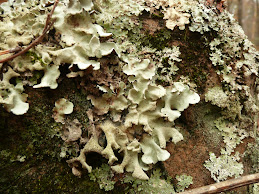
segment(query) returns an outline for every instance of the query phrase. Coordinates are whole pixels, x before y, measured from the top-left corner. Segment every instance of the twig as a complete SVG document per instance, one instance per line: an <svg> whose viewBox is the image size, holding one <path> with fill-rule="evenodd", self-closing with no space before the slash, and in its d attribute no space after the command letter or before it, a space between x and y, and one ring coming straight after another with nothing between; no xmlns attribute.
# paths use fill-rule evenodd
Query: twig
<svg viewBox="0 0 259 194"><path fill-rule="evenodd" d="M259 181L259 173L254 174L248 175L242 177L225 181L209 185L205 186L179 193L180 194L209 194L218 193L224 191L233 189L239 187L247 185L254 183L258 183Z"/></svg>
<svg viewBox="0 0 259 194"><path fill-rule="evenodd" d="M0 55L2 55L12 53L16 53L22 50L23 49L19 46L16 47L16 48L3 51L0 51Z"/></svg>
<svg viewBox="0 0 259 194"><path fill-rule="evenodd" d="M5 62L13 59L25 53L30 49L33 47L34 47L40 43L43 39L46 34L50 29L54 23L55 21L56 20L51 21L51 18L57 5L59 1L60 0L56 0L51 11L47 16L47 17L44 29L43 30L42 34L29 45L26 48L15 54L2 60L0 60L0 63L4 63ZM2 51L5 52L7 51Z"/></svg>

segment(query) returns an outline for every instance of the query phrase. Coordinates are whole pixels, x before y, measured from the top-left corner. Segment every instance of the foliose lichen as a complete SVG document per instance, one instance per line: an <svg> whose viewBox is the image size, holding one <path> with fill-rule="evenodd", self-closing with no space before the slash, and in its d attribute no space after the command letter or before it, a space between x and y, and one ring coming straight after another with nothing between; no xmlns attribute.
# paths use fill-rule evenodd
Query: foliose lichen
<svg viewBox="0 0 259 194"><path fill-rule="evenodd" d="M113 174L110 168L107 164L104 164L100 167L95 169L89 174L90 180L95 181L97 181L101 189L105 189L103 190L108 191L113 190L114 186L114 185L116 182L112 180Z"/></svg>
<svg viewBox="0 0 259 194"><path fill-rule="evenodd" d="M178 192L182 192L192 184L193 184L193 179L192 177L185 174L180 174L182 175L177 175L176 178L177 182L178 180L176 187L176 191Z"/></svg>
<svg viewBox="0 0 259 194"><path fill-rule="evenodd" d="M242 163L238 163L239 158L240 160L239 154L237 151L236 154L231 156L224 154L220 156L217 158L214 153L210 153L210 159L206 161L204 165L211 173L211 177L217 182L223 181L230 177L234 176L235 177L239 177L243 172L243 165Z"/></svg>
<svg viewBox="0 0 259 194"><path fill-rule="evenodd" d="M244 127L245 123L253 123L253 129L258 127L256 123L258 108L258 98L254 97L258 90L258 81L259 55L240 27L234 20L232 15L225 11L219 14L216 9L206 7L201 0L182 1L178 0L129 0L123 1L107 0L61 0L57 6L53 16L55 22L52 30L43 42L32 49L30 54L20 56L0 66L3 75L0 84L0 102L8 111L18 115L24 114L28 111L27 94L23 93L25 87L31 86L35 89L46 87L53 90L58 87L60 77L64 79L72 79L76 77L80 80L79 86L87 95L85 101L89 101L92 106L84 113L89 120L87 125L82 123L75 119L64 118L64 114L70 114L73 109L72 103L62 99L56 105L54 119L62 124L63 129L62 138L68 145L61 148L61 157L67 157L69 144L77 144L77 156L66 161L72 169L73 175L82 176L82 169L86 169L89 173L95 172L87 162L88 153L95 152L107 159L112 170L117 173L131 172L133 177L145 180L149 179L145 171L151 168L154 163L167 160L171 155L165 148L168 141L177 143L183 139L183 135L175 128L175 122L191 104L197 104L201 98L195 91L195 86L188 77L182 77L176 81L171 77L177 74L182 61L180 52L181 44L173 45L169 42L171 33L178 28L189 33L199 33L203 36L209 51L209 58L220 80L216 87L206 88L205 101L221 109L220 118L213 123L222 136L225 144L218 158L212 152L209 160L205 161L205 166L210 170L213 178L217 181L225 180L228 176L237 176L243 173L243 165L237 162L239 158L237 153L233 155L236 147L246 137L255 135L255 132ZM18 45L27 45L40 35L45 23L46 17L52 7L53 0L47 1L43 0L29 1L22 0L5 2L0 5L1 18L0 23L0 50L12 49ZM159 33L165 36L158 40L169 43L161 45L151 43L156 36L152 36L146 39L149 43L144 43L143 35L145 31L141 17L145 13L154 13L159 11L165 21L165 26L161 25ZM39 71L43 73L39 84L37 80L31 81ZM247 80L249 76L254 77L252 84ZM232 165L236 167L235 172L228 169ZM209 34L214 32L218 35L212 38ZM103 188L111 189L113 184ZM11 78L20 78L14 82ZM61 73L66 72L66 78ZM156 175L151 175L150 180Z"/></svg>
<svg viewBox="0 0 259 194"><path fill-rule="evenodd" d="M123 181L123 182L127 184L131 184L132 186L133 187L128 190L128 193L132 194L135 193L146 193L144 194L153 193L159 193L164 194L168 193L172 194L176 193L174 188L172 184L170 183L170 179L165 180L160 176L162 175L159 169L155 169L151 175L149 180L147 181L140 180L130 176L126 176Z"/></svg>

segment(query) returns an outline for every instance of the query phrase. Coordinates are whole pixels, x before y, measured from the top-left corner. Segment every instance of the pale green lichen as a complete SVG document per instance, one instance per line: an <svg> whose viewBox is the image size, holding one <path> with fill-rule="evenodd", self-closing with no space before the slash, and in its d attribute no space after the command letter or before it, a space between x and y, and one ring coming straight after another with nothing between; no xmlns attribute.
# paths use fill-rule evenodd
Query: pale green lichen
<svg viewBox="0 0 259 194"><path fill-rule="evenodd" d="M236 123L232 121L228 121L227 119L222 119L225 117L222 117L214 121L216 127L219 131L223 138L223 142L225 143L225 146L221 148L221 154L218 158L214 153L210 153L210 159L205 161L204 167L205 166L211 173L211 177L217 182L219 182L225 180L229 177L233 177L233 176L237 177L243 173L243 164L238 162L240 160L239 153L240 152L235 152L235 148L241 143L243 139L249 136L249 134L245 129L241 129L238 122Z"/></svg>
<svg viewBox="0 0 259 194"><path fill-rule="evenodd" d="M22 115L26 113L27 112L29 108L29 104L27 102L26 104L27 94L26 94L21 93L24 91L23 85L20 83L15 86L12 86L14 85L8 83L6 86L5 84L1 91L1 94L0 103L4 104L5 108L9 111L10 111L14 114L18 115Z"/></svg>
<svg viewBox="0 0 259 194"><path fill-rule="evenodd" d="M135 0L137 1L127 0L122 1L112 0L107 1L105 0L95 0L95 7L96 12L94 13L94 17L97 23L102 26L108 31L112 33L115 40L120 51L125 52L129 51L130 53L137 52L136 44L138 42L132 43L128 40L129 31L133 31L136 35L140 32L139 28L142 24L135 18L141 14L143 10L149 11L149 8L145 4L145 0Z"/></svg>
<svg viewBox="0 0 259 194"><path fill-rule="evenodd" d="M99 184L100 188L106 190L104 191L109 191L114 189L114 186L116 182L112 180L113 175L114 176L111 170L109 165L106 164L102 164L102 166L95 169L90 173L89 174L90 180L97 182Z"/></svg>
<svg viewBox="0 0 259 194"><path fill-rule="evenodd" d="M211 52L210 57L213 65L217 66L221 66L220 70L216 73L223 75L224 82L228 84L232 91L245 90L244 86L236 81L239 77L238 75L231 73L234 71L238 72L246 77L253 74L258 76L258 71L259 67L258 62L259 54L248 39L241 27L237 23L231 14L225 11L221 14L214 17L215 13L215 10L210 12L209 16L215 21L209 23L213 23L217 25L217 29L212 28L213 30L218 31L219 36L213 39L209 44Z"/></svg>
<svg viewBox="0 0 259 194"><path fill-rule="evenodd" d="M227 179L228 177L232 177L234 176L236 178L243 174L243 164L238 162L239 158L240 160L239 154L237 151L235 155L231 155L223 154L221 156L217 157L216 156L214 153L210 153L210 159L206 161L205 162L204 166L211 172L211 177L217 182L223 181Z"/></svg>
<svg viewBox="0 0 259 194"><path fill-rule="evenodd" d="M213 30L217 31L219 30L219 26L218 22L219 20L217 17L217 13L216 8L209 8L205 6L206 5L200 3L196 3L191 9L191 13L192 15L191 20L189 28L192 31L196 31L202 34L203 34L206 32Z"/></svg>
<svg viewBox="0 0 259 194"><path fill-rule="evenodd" d="M241 105L239 97L232 93L233 92L223 91L222 87L216 86L217 87L209 88L206 94L205 95L205 101L207 102L211 102L211 104L215 105L227 111L223 112L224 116L231 119L235 119L236 117L240 118L241 116L241 112L243 108L243 105Z"/></svg>
<svg viewBox="0 0 259 194"><path fill-rule="evenodd" d="M4 105L7 110L17 115L21 115L27 112L29 105L30 104L26 103L27 95L22 93L24 90L22 83L19 83L15 86L9 82L12 77L17 77L21 74L19 74L14 71L13 71L11 67L8 67L8 69L6 73L3 76L2 80L0 84L0 103Z"/></svg>
<svg viewBox="0 0 259 194"><path fill-rule="evenodd" d="M161 174L160 170L157 169L153 171L149 180L147 181L140 180L132 177L130 176L126 176L123 181L125 184L130 183L132 186L132 188L127 192L131 194L138 193L142 193L147 194L151 193L154 194L158 193L165 194L174 194L175 192L174 188L172 184L170 184L170 180L165 180L161 178Z"/></svg>
<svg viewBox="0 0 259 194"><path fill-rule="evenodd" d="M257 183L253 185L252 194L256 194L259 193L259 183Z"/></svg>
<svg viewBox="0 0 259 194"><path fill-rule="evenodd" d="M215 125L221 133L221 134L223 137L223 141L225 144L224 154L225 153L230 155L233 152L237 145L238 145L243 142L241 141L245 138L249 136L248 132L244 129L242 129L238 128L238 124L235 125L233 122L230 122L218 119L218 120L215 121Z"/></svg>
<svg viewBox="0 0 259 194"><path fill-rule="evenodd" d="M47 67L45 71L45 73L42 79L40 84L36 85L33 86L33 88L50 87L52 89L56 89L58 85L56 81L59 76L60 76L60 72L58 68L60 67L57 66L50 66L52 67Z"/></svg>
<svg viewBox="0 0 259 194"><path fill-rule="evenodd" d="M192 184L193 184L193 178L191 176L184 174L180 174L182 175L176 175L176 180L178 181L176 185L176 191L178 192L182 192Z"/></svg>
<svg viewBox="0 0 259 194"><path fill-rule="evenodd" d="M125 56L124 59L125 64L122 69L125 74L129 76L128 80L132 84L132 88L129 88L127 95L123 94L115 95L111 92L113 88L97 87L104 93L101 97L97 98L91 95L87 97L92 101L98 115L104 115L111 111L117 113L112 119L118 122L116 125L110 121L106 121L97 127L105 133L107 144L105 148L102 148L97 141L97 137L93 137L81 152L79 157L73 159L68 161L74 170L77 171L77 163L80 162L91 173L91 167L86 164L85 154L91 151L94 151L99 153L109 160L109 164L111 165L118 160L113 151L118 149L124 156L122 163L111 168L118 173L124 172L124 168L129 172L133 172L132 176L143 179L148 179L143 170L141 163L148 164L154 164L160 161L164 161L169 158L170 154L165 150L161 149L166 147L166 142L171 139L175 144L184 138L173 126L173 121L178 118L183 110L187 108L190 104L194 104L200 101L199 95L190 90L189 88L181 83L176 83L172 86L165 88L152 82L155 72L155 66L151 64L149 59L138 59L130 58ZM140 141L131 137L130 130L133 127L138 127L144 132L150 134L143 134L143 139ZM125 117L125 122L117 119L117 115L124 109L129 109ZM116 109L113 102L116 100L122 101L125 106L120 106L120 109ZM140 161L138 161L138 156L142 150L143 154ZM134 149L130 148L134 145Z"/></svg>
<svg viewBox="0 0 259 194"><path fill-rule="evenodd" d="M125 59L127 63L122 70L129 76L129 80L132 84L133 88L129 90L128 97L130 106L128 108L129 112L126 116L124 126L116 126L109 121L107 121L99 126L99 127L105 134L107 142L106 148L100 148L96 138L91 139L96 143L89 144L87 143L84 149L88 152L92 151L97 151L109 160L109 164L113 164L117 159L112 149L119 149L124 155L124 159L121 164L111 168L117 172L123 173L124 169L126 166L126 171L133 172L133 176L144 179L148 178L143 171L139 163L137 156L140 150L140 148L134 151L136 153L135 157L130 157L132 154L128 146L126 146L128 142L134 142L139 143L136 139L128 139L131 137L126 133L133 125L138 126L151 135L152 136L146 135L140 143L142 152L145 154L142 157L142 162L149 164L168 159L170 153L160 148L165 148L166 142L171 138L174 143L179 142L183 137L177 130L173 128L171 123L167 123L163 121L163 117L172 122L180 116L180 112L187 108L191 104L196 104L199 100L199 96L195 93L189 90L189 88L180 83L176 83L173 87L164 88L155 84L152 84L151 80L155 73L155 67L151 66L149 60L137 61L136 60L132 61ZM98 114L106 114L110 109L114 111L112 103L114 97L111 96L109 101L108 99L103 101L90 97L97 110ZM85 160L80 153L79 158L72 159L68 162L74 167L75 162L79 162L87 166L87 170L91 172L91 168L85 163ZM156 103L159 99L166 104L156 105ZM156 148L154 153L149 151L152 147ZM103 104L98 105L98 103L103 103L104 101L106 109L103 109ZM170 110L173 105L176 110ZM81 151L82 155L86 153L85 151ZM158 140L158 144L154 141L154 140ZM122 110L116 110L120 112Z"/></svg>
<svg viewBox="0 0 259 194"><path fill-rule="evenodd" d="M199 95L192 90L195 86L184 77L177 82L173 82L172 76L176 75L182 61L180 51L181 43L174 47L170 44L154 46L150 41L144 44L142 38L143 23L138 17L144 12L154 13L159 8L164 18L167 29L161 30L161 41L169 41L173 30L178 26L181 31L187 27L192 31L203 33L217 31L217 37L206 43L210 50L210 59L213 66L218 68L217 74L222 75L222 85L207 89L204 97L207 102L222 109L221 118L215 122L215 126L220 132L226 145L218 159L213 153L205 165L211 172L213 178L217 181L225 180L228 176L237 176L242 173L242 164L238 163L238 154L231 155L238 144L248 135L243 127L234 119L241 119L255 122L255 118L246 118L241 111L251 111L251 116L258 111L257 102L253 96L253 92L246 84L236 83L242 73L245 77L258 74L258 54L231 15L225 11L220 14L216 14L216 8L209 9L198 1L176 0L128 0L124 1L106 0L64 0L59 2L53 16L56 20L53 29L51 38L56 40L43 42L35 47L30 54L18 57L10 62L4 74L0 84L0 103L4 105L7 110L19 115L26 113L29 107L26 101L27 95L23 93L23 87L27 85L31 86L32 82L28 81L36 71L44 71L41 82L34 85L33 88L49 87L51 89L57 89L61 70L68 64L71 72L67 74L67 78L82 77L79 88L86 88L87 100L91 101L92 109L88 110L89 125L85 126L87 133L87 137L82 137L81 122L65 120L64 115L72 112L73 104L63 99L56 104L54 118L57 122L61 122L66 130L62 137L67 144L80 140L78 147L79 155L67 161L74 175L81 176L81 167L89 172L95 172L87 162L88 153L95 152L106 158L113 171L117 173L131 172L133 177L150 181L137 183L139 191L151 193L169 186L164 180L160 180L158 175L154 174L149 178L145 172L158 162L167 160L170 156L169 152L165 150L168 140L176 143L182 140L184 136L175 128L175 122L189 105L198 103L200 99ZM22 1L11 1L1 4L0 9L3 14L0 23L0 50L12 49L19 44L28 45L35 37L39 36L44 26L47 14L53 6L45 6L49 1ZM64 145L61 151L61 157L66 157L70 146ZM12 77L23 78L21 83L9 83ZM113 184L102 185L107 190L112 189ZM118 163L117 151L121 155L122 161ZM102 181L102 176L97 177L91 178ZM174 192L170 186L166 193ZM166 81L166 84L159 84L159 80ZM230 170L231 165L235 166L235 171ZM183 83L192 84L192 89ZM101 169L96 169L96 174L101 173ZM103 138L106 143L102 143Z"/></svg>
<svg viewBox="0 0 259 194"><path fill-rule="evenodd" d="M173 76L177 75L177 72L179 69L176 64L177 62L181 62L182 60L180 57L181 53L179 49L181 49L180 48L176 46L172 46L172 48L167 47L165 48L161 51L154 51L150 52L150 51L145 52L145 55L153 59L156 64L156 72L155 79L161 82L172 82L172 80ZM157 61L155 60L158 59Z"/></svg>
<svg viewBox="0 0 259 194"><path fill-rule="evenodd" d="M174 30L174 29L177 25L181 31L185 29L185 25L190 23L189 17L190 18L191 17L190 10L193 6L197 6L197 2L193 0L189 1L185 0L168 0L170 1L164 0L147 0L147 4L151 7L151 12L154 11L154 8L159 9L161 6L164 16L163 20L164 18L166 21L166 27L169 29Z"/></svg>

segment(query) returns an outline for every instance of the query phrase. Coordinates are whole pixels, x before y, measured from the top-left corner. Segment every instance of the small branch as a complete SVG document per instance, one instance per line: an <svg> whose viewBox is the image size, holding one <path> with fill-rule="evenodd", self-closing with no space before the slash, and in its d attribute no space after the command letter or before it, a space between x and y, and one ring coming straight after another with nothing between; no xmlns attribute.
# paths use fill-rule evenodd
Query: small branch
<svg viewBox="0 0 259 194"><path fill-rule="evenodd" d="M43 39L46 34L50 29L53 25L55 21L56 20L51 21L52 16L57 5L59 1L60 0L56 0L51 11L47 16L47 17L44 29L43 30L42 34L23 50L22 50L19 52L13 55L2 60L0 60L0 63L3 63L13 59L25 53L30 49L34 47L40 43ZM4 53L8 51L1 51L5 54L7 54L8 53Z"/></svg>
<svg viewBox="0 0 259 194"><path fill-rule="evenodd" d="M259 182L259 173L257 173L255 174L247 175L242 177L225 181L209 185L201 187L194 189L189 190L179 193L180 194L209 194L218 193L224 191L229 190L243 186Z"/></svg>
<svg viewBox="0 0 259 194"><path fill-rule="evenodd" d="M16 48L3 51L0 51L0 55L2 55L12 53L16 53L22 50L23 49L19 46L16 47Z"/></svg>

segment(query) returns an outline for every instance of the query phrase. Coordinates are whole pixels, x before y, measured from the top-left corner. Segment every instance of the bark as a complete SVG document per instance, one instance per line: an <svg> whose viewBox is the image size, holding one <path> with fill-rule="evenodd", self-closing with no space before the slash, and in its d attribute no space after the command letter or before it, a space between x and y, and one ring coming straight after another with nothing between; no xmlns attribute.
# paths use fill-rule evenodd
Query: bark
<svg viewBox="0 0 259 194"><path fill-rule="evenodd" d="M144 10L138 16L127 12L127 6L120 6L126 11L113 23L108 25L97 20L93 16L110 7L100 5L109 1L96 0L92 11L85 11L83 15L75 4L69 5L73 12L67 19L68 28L60 29L61 18L57 18L56 23L40 36L41 30L34 37L18 33L19 29L14 30L21 41L28 38L28 44L21 46L27 50L16 58L12 57L7 60L0 59L0 87L8 82L10 88L1 90L1 99L4 103L0 110L0 193L89 193L151 193L149 189L154 185L159 188L167 184L181 189L176 179L177 175L187 174L193 177L191 189L213 184L218 177L211 178L212 173L203 164L212 162L213 158L209 154L213 152L218 160L223 154L224 150L233 149L226 157L229 162L233 156L233 169L238 167L236 160L243 165L243 174L248 176L226 182L231 184L246 179L252 173L258 172L258 153L257 120L258 116L257 101L259 82L257 71L258 62L254 56L245 59L247 53L257 52L245 40L243 34L236 35L234 31L230 38L224 36L223 31L216 31L217 25L212 25L205 31L208 20L204 18L202 32L188 28L195 22L190 14L180 15L181 19L174 28L169 30L170 22L175 22L174 18L170 20L170 14L153 7L151 11ZM153 130L159 137L159 132L166 128L165 133L167 144L162 150L172 155L168 160L159 162L155 165L146 165L154 168L145 173L151 180L147 181L131 178L137 173L126 167L136 163L127 164L123 173L116 173L108 167L126 163L123 159L126 154L142 148L134 148L121 149L124 142L126 133L130 143L135 139L140 142L148 135L147 125L143 128L146 116L151 114L154 110L134 112L133 116L141 115L138 121L134 120L135 124L127 128L125 123L126 117L138 104L129 108L122 109L124 101L120 97L127 96L127 106L136 98L144 96L142 100L153 99L152 103L139 106L160 106L175 111L179 105L175 103L168 108L165 104L174 101L181 101L181 105L185 103L181 98L166 100L172 89L162 98L157 97L164 91L160 88L168 88L179 82L191 88L188 94L194 92L200 96L200 102L181 110L180 117L169 123L185 138L177 143L178 136L169 137L168 126L169 117L159 118L152 126L164 122L158 131ZM55 49L64 51L74 45L66 46L65 41L72 41L84 34L85 38L79 39L84 42L92 37L91 33L95 33L95 37L105 33L96 30L95 25L100 25L106 33L114 32L113 36L108 34L92 42L102 46L83 48L76 47L73 52L67 53L68 57L59 58L53 54ZM28 96L26 103L31 107L25 115L14 115L8 103L4 101L12 89ZM141 74L149 77L153 66L158 65L153 80L146 81L148 90L137 87L146 79L133 80L140 75L131 75L137 65L126 73L127 64L137 63L142 64L144 58L152 61ZM58 84L56 90L49 87L35 88L31 86L39 86L50 67L56 66L56 60L67 60L59 65L60 75L57 80L51 80L56 75L50 75L49 79ZM111 45L121 34L123 38L115 44L129 46L121 55L131 56L133 60L126 63L114 49L105 56L100 55L110 49L100 50L106 45ZM68 99L74 106L72 114L59 115L56 104L62 98ZM72 63L76 52L81 60L87 59L100 62L100 70L91 65L86 70ZM91 166L96 174L104 172L103 164L107 164L109 171L107 177L93 178L94 172L90 176L85 167ZM100 146L88 152L86 146L90 138L97 138L97 142ZM112 163L102 149L109 146L118 160ZM214 3L203 8L211 8L216 17L225 12L217 9ZM216 62L223 60L224 64L213 64L212 55L217 50L221 55ZM243 16L242 1L239 0L238 20L241 26ZM47 51L53 57L49 64L44 63L47 55L40 53L50 48L55 48ZM113 123L107 131L101 129L107 118ZM114 190L105 191L99 187L115 183ZM120 10L107 11L108 16L99 18L108 20L110 15L120 13ZM207 187L184 193L207 193ZM252 190L246 185L236 190L245 193ZM225 181L214 185L220 192L225 186ZM101 50L98 54L86 56L83 52ZM20 82L24 85L24 92L15 88ZM87 157L79 160L78 157L82 149ZM4 45L0 43L2 49L8 47L14 42L10 41ZM109 144L110 139L123 139L117 143ZM32 26L36 29L39 26L44 29L44 22ZM43 69L30 71L37 64ZM47 9L52 10L50 2L40 13ZM168 48L177 50L170 54L166 53ZM19 76L14 73L6 74L11 67ZM17 20L13 23L17 26L24 21ZM144 57L140 60L135 63L135 56ZM41 40L34 45L34 41L39 35ZM143 152L139 151L137 157L141 158ZM232 178L239 175L231 175L232 171L227 169ZM232 22L233 29L237 29L236 24ZM186 27L181 31L177 25ZM95 102L98 98L102 99L101 103ZM159 143L158 137L155 143L159 148ZM126 83L125 89L119 84ZM30 19L34 21L34 11ZM80 17L88 17L82 22ZM158 85L156 92L150 93ZM227 166L213 161L219 166ZM69 36L73 29L74 37ZM161 110L155 116L163 114ZM71 135L73 127L77 129ZM8 40L8 33L3 33ZM235 155L240 152L240 159ZM66 107L60 106L63 112ZM78 131L82 132L77 139ZM17 71L25 66L25 70ZM68 165L67 161L75 161ZM258 182L258 178L250 183ZM223 177L220 181L231 177ZM186 20L191 22L179 23ZM234 43L229 46L226 42ZM143 89L144 93L137 93ZM118 128L123 130L114 132ZM130 22L126 26L124 22ZM157 173L159 168L161 173ZM167 14L168 18L163 17Z"/></svg>
<svg viewBox="0 0 259 194"><path fill-rule="evenodd" d="M243 26L243 0L238 0L238 23L241 25L239 26Z"/></svg>

